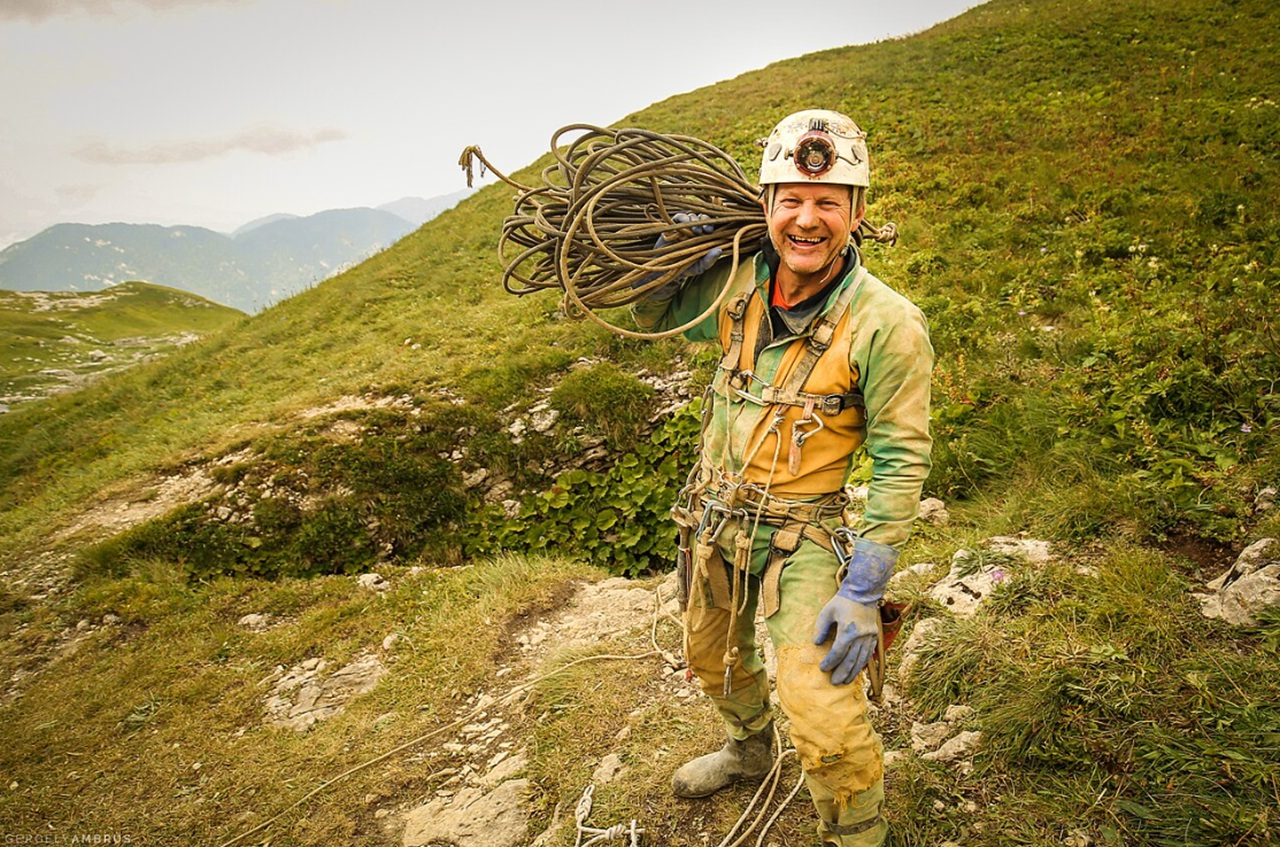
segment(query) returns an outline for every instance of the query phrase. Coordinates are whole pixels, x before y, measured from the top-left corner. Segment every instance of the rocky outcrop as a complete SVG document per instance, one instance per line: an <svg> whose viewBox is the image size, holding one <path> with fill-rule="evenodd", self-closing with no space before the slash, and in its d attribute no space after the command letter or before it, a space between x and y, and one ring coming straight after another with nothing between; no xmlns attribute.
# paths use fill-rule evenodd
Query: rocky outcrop
<svg viewBox="0 0 1280 847"><path fill-rule="evenodd" d="M407 813L402 844L406 847L426 847L430 845L450 845L454 847L518 847L528 842L529 832L529 815L524 801L533 786L528 779L513 779L502 782L487 793L479 788L465 787L452 797L439 798Z"/></svg>
<svg viewBox="0 0 1280 847"><path fill-rule="evenodd" d="M512 736L512 700L479 692L468 702L467 723L459 727L455 737L436 746L429 758L441 758L446 766L428 778L438 786L430 800L397 810L377 810L389 837L399 834L403 847L511 847L559 843L565 829L575 826L574 819L563 820L558 809L547 829L539 835L530 832L531 795L537 788L523 775L528 755L519 739ZM677 611L673 573L657 588L643 588L622 577L579 586L558 610L511 637L511 650L496 677L518 690L527 683L516 682L521 670L536 679L547 672L547 662L567 653L596 648L603 639L644 634L655 614L674 615ZM584 793L586 807L594 787L619 779L628 768L621 754L611 753L602 756ZM663 698L694 689L684 678L684 671L659 665L659 689ZM616 737L620 744L630 735L630 723ZM583 831L604 832L587 826Z"/></svg>
<svg viewBox="0 0 1280 847"><path fill-rule="evenodd" d="M962 549L953 554L950 572L930 590L929 595L958 617L971 617L999 583L1009 577L1008 568L1013 564L1043 565L1053 557L1048 542L1037 540L998 536L987 539L978 551Z"/></svg>
<svg viewBox="0 0 1280 847"><path fill-rule="evenodd" d="M913 722L911 729L912 749L925 760L946 763L962 762L961 771L966 772L973 767L971 758L981 740L981 732L974 730L969 730L962 728L975 717L975 712L971 707L954 704L948 707L942 720L930 723Z"/></svg>
<svg viewBox="0 0 1280 847"><path fill-rule="evenodd" d="M1246 548L1227 571L1207 584L1208 593L1196 594L1201 604L1201 611L1207 617L1219 619L1238 626L1255 626L1259 623L1258 616L1264 609L1280 606L1280 542L1273 538L1263 538Z"/></svg>
<svg viewBox="0 0 1280 847"><path fill-rule="evenodd" d="M350 699L372 689L386 672L386 668L377 656L368 653L326 677L323 675L329 664L322 658L313 658L293 667L278 680L265 705L267 724L304 733L319 721L330 718L344 710Z"/></svg>

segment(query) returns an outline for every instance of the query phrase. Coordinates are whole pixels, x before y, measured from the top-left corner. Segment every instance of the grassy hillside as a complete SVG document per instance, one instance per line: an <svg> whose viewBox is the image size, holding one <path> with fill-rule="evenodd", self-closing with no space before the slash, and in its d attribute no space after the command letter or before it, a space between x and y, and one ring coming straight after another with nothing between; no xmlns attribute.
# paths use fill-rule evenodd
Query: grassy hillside
<svg viewBox="0 0 1280 847"><path fill-rule="evenodd" d="M10 405L77 386L94 376L121 370L168 353L177 347L234 324L244 314L188 293L140 282L128 282L94 294L62 292L22 292L0 291L0 401Z"/></svg>
<svg viewBox="0 0 1280 847"><path fill-rule="evenodd" d="M1102 844L1268 844L1276 841L1280 750L1277 620L1243 632L1203 620L1189 592L1227 566L1243 543L1280 532L1280 518L1256 497L1280 480L1277 180L1280 175L1280 62L1272 43L1280 18L1271 2L995 0L916 37L802 57L658 103L618 123L705 137L754 170L758 139L786 112L818 104L851 113L869 133L872 220L899 223L899 246L867 250L872 271L922 305L936 346L935 469L926 489L952 506L953 524L919 531L903 563L941 561L986 535L1028 533L1053 540L1069 558L1045 572L1018 574L992 614L944 626L949 649L926 657L911 693L925 721L957 701L977 707L988 744L972 776L916 761L894 779L889 802L898 844L1059 844L1075 828ZM0 418L0 564L11 579L0 600L1 665L15 681L0 721L21 743L2 761L18 787L0 799L0 821L75 820L89 809L114 822L142 813L150 832L204 842L233 835L316 785L255 778L268 759L333 772L412 736L420 723L368 742L376 715L416 709L405 678L370 695L368 722L316 730L311 745L261 732L253 751L228 740L260 712L251 679L261 648L228 628L237 615L265 605L306 623L271 642L269 661L288 665L320 652L346 659L415 606L408 593L363 628L366 603L326 573L459 564L475 566L495 621L515 621L589 561L631 573L664 562L664 500L688 459L689 411L650 431L642 423L658 402L633 374L692 369L696 394L710 357L677 341L631 342L558 316L553 297L512 298L501 290L495 244L511 191L495 184L362 265L167 358ZM589 722L538 725L538 808L575 803L583 762L617 732L619 690L557 694ZM163 481L198 473L209 481L195 501L123 532L83 516L122 504L158 501ZM314 843L317 831L353 844L386 842L364 813L332 802L308 826L276 831L274 843ZM483 646L410 666L421 690L496 683ZM197 754L223 756L231 773L197 780L175 752L216 702L230 710ZM652 779L610 789L610 810L645 808L669 824L692 813L665 800L658 767ZM73 751L114 762L142 751L127 775L89 774L70 793L54 782ZM126 625L66 653L66 627L110 615ZM519 515L481 496L480 468L510 480ZM567 555L544 570L486 559L497 548ZM554 479L564 460L600 445L619 461ZM635 728L634 753L666 747L672 730L656 717ZM429 774L402 769L387 785L404 797L437 789ZM699 844L698 824L660 826L668 845ZM545 432L524 426L544 403L561 417ZM709 724L680 724L681 743L715 738ZM458 615L448 598L424 599L424 614ZM63 746L47 721L83 729ZM127 703L76 692L127 689ZM438 715L447 699L431 693L423 714ZM159 635L184 630L180 651ZM976 803L969 817L936 811ZM55 684L44 667L76 671ZM919 597L919 617L942 614ZM799 844L802 819L785 832Z"/></svg>
<svg viewBox="0 0 1280 847"><path fill-rule="evenodd" d="M1272 378L1278 353L1274 312L1265 305L1274 284L1276 107L1268 98L1280 71L1265 38L1271 11L1256 4L1151 7L1080 2L1029 6L988 4L923 36L798 60L661 103L621 122L695 134L722 144L750 169L757 154L752 146L780 112L821 101L857 115L870 130L874 162L873 217L900 222L901 247L871 252L873 270L923 304L939 351L938 466L930 489L957 497L1052 476L1057 496L1042 513L1013 516L1057 532L1094 531L1115 517L1140 534L1183 528L1220 540L1239 540L1247 516L1247 488L1276 473L1266 434L1275 412ZM147 429L164 449L195 446L233 423L260 420L317 398L367 390L426 392L445 385L499 410L579 354L623 349L656 363L671 355L670 345L637 352L585 325L556 321L551 298L515 300L496 287L495 233L510 204L507 188L492 186L381 256L138 379L152 383L128 416L113 415L120 395L139 391L127 382L5 422L0 481L32 496L81 497L60 469L74 466L76 482L99 471L111 478L154 462L157 452L95 455L104 430L131 430L140 421L172 415L174 423ZM1105 516L1092 514L1100 480L1120 486ZM48 428L74 428L49 454Z"/></svg>

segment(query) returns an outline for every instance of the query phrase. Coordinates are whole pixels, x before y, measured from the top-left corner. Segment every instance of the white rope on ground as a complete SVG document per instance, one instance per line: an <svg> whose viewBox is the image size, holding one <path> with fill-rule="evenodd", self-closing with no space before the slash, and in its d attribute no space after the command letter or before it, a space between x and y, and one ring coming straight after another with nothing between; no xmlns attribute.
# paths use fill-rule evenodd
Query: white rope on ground
<svg viewBox="0 0 1280 847"><path fill-rule="evenodd" d="M629 824L619 824L603 829L590 826L586 823L593 805L594 784L588 784L584 790L575 811L575 818L577 829L575 847L587 847L608 841L619 841L629 837L629 847L640 847L640 836L645 831L638 826L636 819L632 819ZM584 834L592 836L588 841L583 841Z"/></svg>
<svg viewBox="0 0 1280 847"><path fill-rule="evenodd" d="M772 767L736 822L717 847L741 847L759 827L757 846L762 843L769 830L781 813L796 795L803 784L803 774L789 794L779 805L761 829L760 824L775 796L781 777L781 770L784 759L795 752L793 748L781 749L781 743L775 733L775 760ZM754 810L756 815L750 824L738 832ZM767 790L767 794L762 804L760 800ZM759 810L755 811L758 804Z"/></svg>

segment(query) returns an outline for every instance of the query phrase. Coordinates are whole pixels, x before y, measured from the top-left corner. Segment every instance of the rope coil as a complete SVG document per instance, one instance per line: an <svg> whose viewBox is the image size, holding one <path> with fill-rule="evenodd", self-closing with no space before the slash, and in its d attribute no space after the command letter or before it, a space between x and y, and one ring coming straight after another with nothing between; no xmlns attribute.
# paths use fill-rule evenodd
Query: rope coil
<svg viewBox="0 0 1280 847"><path fill-rule="evenodd" d="M680 327L660 333L638 333L606 323L595 312L631 304L684 277L687 269L715 247L732 258L735 271L742 258L744 243L752 252L768 231L759 191L728 152L691 136L663 134L638 128L610 129L574 123L556 131L550 141L555 161L542 170L540 185L524 186L492 166L477 145L466 147L458 160L471 187L476 163L517 190L513 212L504 219L499 247L504 289L517 296L554 288L562 290L561 309L571 317L593 319L619 334L647 338L675 335L701 322L718 308L728 288L703 315ZM897 241L897 227L890 223L879 229L864 222L859 233L885 243ZM677 212L700 216L696 221L675 222ZM565 145L561 140L572 133L582 133ZM693 232L709 224L711 231ZM665 246L654 246L661 235Z"/></svg>

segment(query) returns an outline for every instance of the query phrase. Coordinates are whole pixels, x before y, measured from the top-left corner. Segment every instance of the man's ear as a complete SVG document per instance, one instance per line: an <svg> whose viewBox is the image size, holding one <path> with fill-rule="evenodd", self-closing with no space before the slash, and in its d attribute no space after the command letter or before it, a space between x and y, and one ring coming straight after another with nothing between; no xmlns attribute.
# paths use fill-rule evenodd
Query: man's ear
<svg viewBox="0 0 1280 847"><path fill-rule="evenodd" d="M854 215L851 222L851 233L856 232L859 228L861 223L865 217L865 206L858 209Z"/></svg>
<svg viewBox="0 0 1280 847"><path fill-rule="evenodd" d="M865 192L853 186L851 201L854 207L851 223L851 232L856 232L866 215Z"/></svg>

